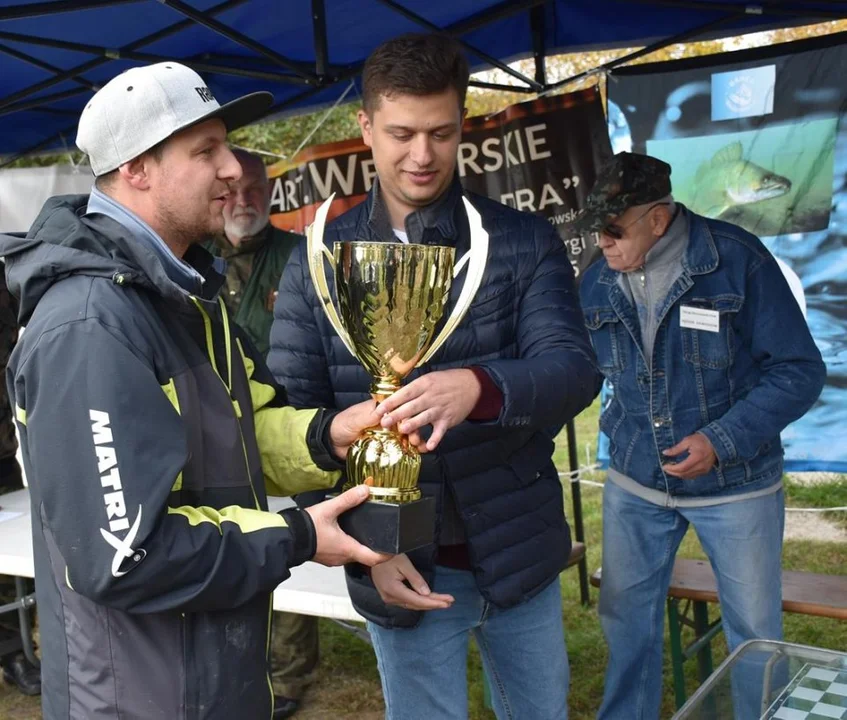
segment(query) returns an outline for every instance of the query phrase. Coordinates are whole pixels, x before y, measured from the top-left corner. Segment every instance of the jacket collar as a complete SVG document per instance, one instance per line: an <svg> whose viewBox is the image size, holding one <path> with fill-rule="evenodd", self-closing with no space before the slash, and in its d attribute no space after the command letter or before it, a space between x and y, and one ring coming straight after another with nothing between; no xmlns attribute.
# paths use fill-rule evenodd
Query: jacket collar
<svg viewBox="0 0 847 720"><path fill-rule="evenodd" d="M435 230L446 244L455 244L463 226L462 219L464 215L462 201L463 191L457 172L447 190L432 203L409 214L405 220L405 229L411 242L425 242L429 231ZM366 240L390 240L393 236L393 229L380 192L378 178L375 177L373 186L366 199L366 211L360 215L356 231L356 238Z"/></svg>
<svg viewBox="0 0 847 720"><path fill-rule="evenodd" d="M718 267L719 256L712 235L705 218L688 210L683 204L677 203L681 210L688 214L689 226L689 241L683 261L683 273L687 275L702 275L713 271ZM598 279L598 283L608 285L616 284L619 273L611 268L604 262L604 266Z"/></svg>
<svg viewBox="0 0 847 720"><path fill-rule="evenodd" d="M169 279L190 293L200 294L205 279L202 274L188 262L176 256L167 244L148 224L132 211L113 198L99 191L97 187L93 187L89 199L86 212L87 216L100 215L110 218L125 228L136 241L144 244L155 254Z"/></svg>
<svg viewBox="0 0 847 720"><path fill-rule="evenodd" d="M185 302L192 295L203 301L213 304L225 280L223 273L225 262L215 257L198 244L191 245L181 259L177 258L151 228L146 231L141 220L117 202L105 196L112 203L97 202L91 207L91 196L78 198L83 201L74 211L80 223L101 236L119 249L119 253L134 267L125 274L126 281L152 285L161 295Z"/></svg>
<svg viewBox="0 0 847 720"><path fill-rule="evenodd" d="M689 243L684 262L685 267L691 275L705 274L714 271L718 265L719 257L715 243L705 217L688 211L689 217Z"/></svg>

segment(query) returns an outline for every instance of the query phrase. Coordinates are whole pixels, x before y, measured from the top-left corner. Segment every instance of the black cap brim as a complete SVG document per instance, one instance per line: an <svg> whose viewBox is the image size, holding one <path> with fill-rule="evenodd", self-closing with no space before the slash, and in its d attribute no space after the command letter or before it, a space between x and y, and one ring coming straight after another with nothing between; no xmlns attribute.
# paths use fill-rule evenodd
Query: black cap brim
<svg viewBox="0 0 847 720"><path fill-rule="evenodd" d="M228 133L258 120L265 116L272 105L274 99L271 93L262 91L249 94L221 106L217 116L225 122Z"/></svg>
<svg viewBox="0 0 847 720"><path fill-rule="evenodd" d="M246 95L223 105L206 115L196 120L186 127L213 119L219 119L223 121L228 133L258 120L265 116L272 105L274 99L272 93L261 91Z"/></svg>
<svg viewBox="0 0 847 720"><path fill-rule="evenodd" d="M575 233L582 234L589 232L597 232L607 225L610 221L624 213L632 204L630 194L623 194L609 200L604 198L593 203L589 197L587 205L579 212L570 226L571 230Z"/></svg>

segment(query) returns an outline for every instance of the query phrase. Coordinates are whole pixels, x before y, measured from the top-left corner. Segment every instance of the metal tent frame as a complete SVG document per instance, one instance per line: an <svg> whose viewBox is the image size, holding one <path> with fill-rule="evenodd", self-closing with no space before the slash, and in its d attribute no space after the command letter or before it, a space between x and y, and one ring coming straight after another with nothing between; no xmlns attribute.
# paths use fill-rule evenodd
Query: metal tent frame
<svg viewBox="0 0 847 720"><path fill-rule="evenodd" d="M97 91L99 83L86 76L108 64L120 61L147 63L178 59L203 74L257 81L297 89L269 110L270 117L301 108L333 86L342 87L360 74L366 52L358 62L342 65L330 63L331 42L327 30L327 9L335 0L297 0L310 6L314 62L291 59L217 17L260 0L227 0L200 10L184 0L158 0L155 4L167 7L182 19L117 47L80 42L33 33L9 32L2 27L13 21L35 19L53 22L57 17L121 6L138 11L153 0L49 0L29 3L12 0L9 4L0 3L0 54L41 70L49 77L4 95L0 86L0 117L28 110L68 119L68 123L36 142L16 150L0 167L23 156L59 145L74 132L79 110L65 102ZM609 71L669 45L716 33L728 34L754 21L753 30L767 25L766 17L803 21L847 18L847 2L836 0L761 0L757 3L704 0L603 0L607 5L688 10L693 18L689 27L650 43L641 49L599 67L555 83L548 83L545 60L550 52L562 49L550 47L548 39L550 19L559 12L582 3L571 0L504 0L449 25L441 26L409 8L410 0L358 0L361 5L381 6L417 29L444 33L459 40L477 67L499 68L517 82L511 85L472 80L472 86L534 95L547 93L596 73ZM476 31L504 21L514 21L528 16L532 39L525 52L535 58L533 78L510 67L503 59L466 39ZM231 42L233 53L200 50L182 57L145 52L144 48L200 27ZM32 53L47 49L92 56L88 61L62 68ZM69 83L74 86L54 92L48 90ZM697 20L702 14L711 18L704 22Z"/></svg>

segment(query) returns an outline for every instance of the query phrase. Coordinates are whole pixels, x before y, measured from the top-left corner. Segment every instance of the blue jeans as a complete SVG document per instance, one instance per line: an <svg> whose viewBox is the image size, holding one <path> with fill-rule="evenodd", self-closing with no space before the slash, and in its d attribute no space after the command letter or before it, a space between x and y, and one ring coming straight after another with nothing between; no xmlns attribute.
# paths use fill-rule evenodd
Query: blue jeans
<svg viewBox="0 0 847 720"><path fill-rule="evenodd" d="M603 554L599 614L609 653L603 702L597 720L658 720L661 700L664 611L674 558L689 525L693 525L716 576L724 631L730 651L746 639L782 639L781 556L784 521L784 491L744 501L694 508L667 508L648 503L607 480L603 500Z"/></svg>
<svg viewBox="0 0 847 720"><path fill-rule="evenodd" d="M451 594L455 600L450 609L427 612L418 626L411 629L387 629L367 623L377 657L386 707L386 720L464 720L468 717L467 658L470 631L475 636L491 691L493 706L498 719L531 720L566 720L569 671L562 619L561 591L558 578L533 599L510 609L500 610L488 603L479 592L472 573L438 566L433 584L435 592Z"/></svg>

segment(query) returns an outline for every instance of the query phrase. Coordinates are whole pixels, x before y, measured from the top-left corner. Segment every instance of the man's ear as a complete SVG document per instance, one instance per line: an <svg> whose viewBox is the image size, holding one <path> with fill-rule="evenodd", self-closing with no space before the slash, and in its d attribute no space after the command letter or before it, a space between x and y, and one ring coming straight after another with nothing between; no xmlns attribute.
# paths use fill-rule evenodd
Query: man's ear
<svg viewBox="0 0 847 720"><path fill-rule="evenodd" d="M152 160L147 155L142 155L121 165L118 169L120 176L128 185L137 190L147 190L150 186L150 167Z"/></svg>
<svg viewBox="0 0 847 720"><path fill-rule="evenodd" d="M656 238L660 238L666 234L672 221L672 216L668 207L664 205L659 205L651 216L651 227L653 234Z"/></svg>
<svg viewBox="0 0 847 720"><path fill-rule="evenodd" d="M367 147L372 147L372 125L370 117L364 109L360 109L357 114L357 121L361 130L363 141Z"/></svg>

